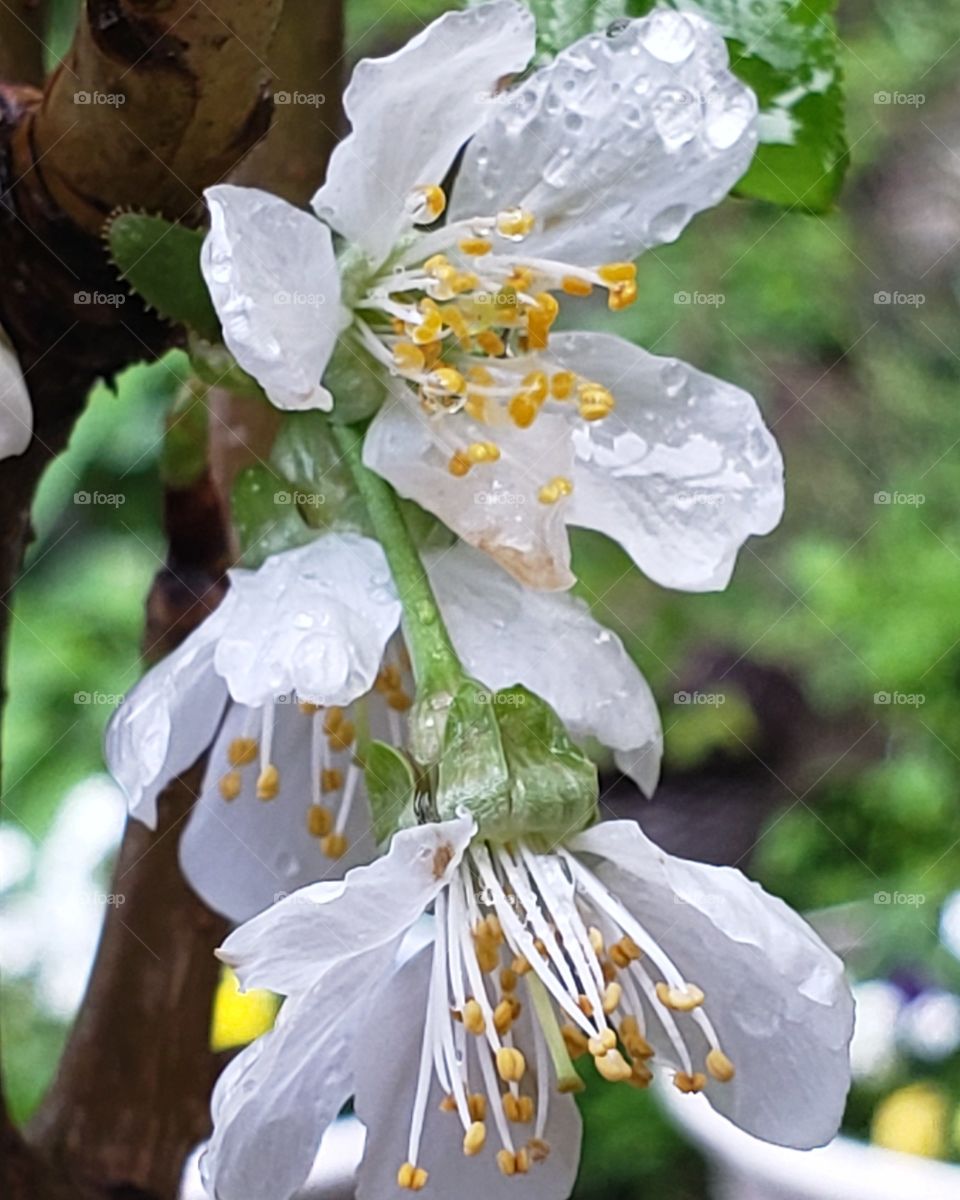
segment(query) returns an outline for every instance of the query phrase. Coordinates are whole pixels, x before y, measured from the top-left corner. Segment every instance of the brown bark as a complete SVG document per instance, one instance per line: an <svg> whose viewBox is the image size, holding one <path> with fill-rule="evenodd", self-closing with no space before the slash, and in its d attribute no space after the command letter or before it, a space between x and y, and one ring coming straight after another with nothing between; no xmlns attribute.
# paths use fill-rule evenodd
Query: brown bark
<svg viewBox="0 0 960 1200"><path fill-rule="evenodd" d="M14 80L24 84L39 85L43 78L43 30L45 7L41 0L5 0L0 9L0 79Z"/></svg>

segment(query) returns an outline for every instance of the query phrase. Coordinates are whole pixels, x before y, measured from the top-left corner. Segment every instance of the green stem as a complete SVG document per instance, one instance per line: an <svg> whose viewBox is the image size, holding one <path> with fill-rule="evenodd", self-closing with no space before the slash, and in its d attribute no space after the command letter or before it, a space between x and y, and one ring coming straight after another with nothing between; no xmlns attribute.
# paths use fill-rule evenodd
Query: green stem
<svg viewBox="0 0 960 1200"><path fill-rule="evenodd" d="M330 427L364 501L375 535L381 544L391 570L403 611L403 630L419 694L427 696L442 692L453 693L466 677L441 616L440 609L415 544L406 525L394 491L387 482L364 465L362 459L363 432L352 426L331 422Z"/></svg>

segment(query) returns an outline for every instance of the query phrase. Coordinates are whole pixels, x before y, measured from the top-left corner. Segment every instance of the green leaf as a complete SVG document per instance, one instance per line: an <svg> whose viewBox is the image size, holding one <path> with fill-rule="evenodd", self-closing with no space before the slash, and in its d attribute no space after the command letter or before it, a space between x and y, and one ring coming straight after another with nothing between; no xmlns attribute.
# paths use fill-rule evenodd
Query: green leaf
<svg viewBox="0 0 960 1200"><path fill-rule="evenodd" d="M356 489L349 471L331 435L327 415L313 411L285 414L270 456L271 464L282 478L285 487L306 523L316 529L336 528L367 532L368 524L362 499Z"/></svg>
<svg viewBox="0 0 960 1200"><path fill-rule="evenodd" d="M820 213L830 207L840 190L849 158L844 129L842 78L838 39L833 18L837 0L663 0L678 11L697 13L716 23L727 39L733 71L756 92L760 104L759 147L750 168L736 189L739 194ZM648 0L631 0L631 13L641 15L654 6Z"/></svg>
<svg viewBox="0 0 960 1200"><path fill-rule="evenodd" d="M551 57L570 44L588 33L605 28L612 22L626 15L627 0L526 0L536 19L538 58L542 59Z"/></svg>
<svg viewBox="0 0 960 1200"><path fill-rule="evenodd" d="M384 742L372 741L364 751L365 779L372 816L374 837L379 845L385 845L411 812L415 793L415 777L411 764L401 752Z"/></svg>
<svg viewBox="0 0 960 1200"><path fill-rule="evenodd" d="M511 824L513 830L529 835L538 834L557 840L585 827L596 818L598 782L596 765L572 742L559 716L547 703L524 687L519 685L494 693L492 704L510 774Z"/></svg>
<svg viewBox="0 0 960 1200"><path fill-rule="evenodd" d="M191 328L209 341L220 340L220 325L200 270L200 252L205 233L166 221L162 217L123 211L108 220L105 233L112 260L129 286L163 317Z"/></svg>
<svg viewBox="0 0 960 1200"><path fill-rule="evenodd" d="M387 387L383 369L373 358L353 331L348 329L340 335L323 375L323 383L336 399L330 418L344 424L353 424L367 420L377 412L386 398Z"/></svg>
<svg viewBox="0 0 960 1200"><path fill-rule="evenodd" d="M442 752L438 766L437 809L440 820L453 818L462 807L473 815L484 832L498 828L509 818L509 774L493 709L491 693L475 680L467 680L456 692L446 714Z"/></svg>
<svg viewBox="0 0 960 1200"><path fill-rule="evenodd" d="M167 420L160 462L160 475L165 485L174 488L186 488L199 479L207 467L208 441L208 413L206 401L206 387L196 379L189 379L178 391Z"/></svg>
<svg viewBox="0 0 960 1200"><path fill-rule="evenodd" d="M231 495L231 506L233 521L241 547L244 566L257 567L271 554L305 544L318 536L304 520L297 506L292 500L289 483L267 467L256 465L246 468L237 475Z"/></svg>

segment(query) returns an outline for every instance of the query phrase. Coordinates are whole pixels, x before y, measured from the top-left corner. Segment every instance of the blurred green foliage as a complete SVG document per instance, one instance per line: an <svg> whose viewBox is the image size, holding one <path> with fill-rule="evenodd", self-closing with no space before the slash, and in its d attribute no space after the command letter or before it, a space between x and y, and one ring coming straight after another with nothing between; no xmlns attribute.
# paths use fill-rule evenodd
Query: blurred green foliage
<svg viewBox="0 0 960 1200"><path fill-rule="evenodd" d="M957 988L957 964L936 944L936 906L960 877L960 526L955 252L930 270L922 308L877 305L874 295L897 287L895 216L876 195L876 181L897 168L920 118L917 110L875 100L879 93L924 91L924 118L952 101L960 38L960 12L931 0L911 4L909 22L894 0L850 4L841 14L853 163L839 212L824 218L736 200L698 218L677 244L651 252L640 263L641 300L617 328L659 354L676 354L755 393L784 445L788 483L788 515L775 535L748 545L726 593L694 596L663 592L640 577L616 547L593 535L577 536L577 564L595 614L620 633L653 683L663 710L668 760L684 768L697 763L708 748L748 741L757 715L737 696L724 710L680 710L672 701L678 666L698 645L719 645L789 670L816 709L829 714L856 710L883 735L884 754L857 774L825 777L774 821L760 839L751 869L767 886L803 910L844 903L867 910L870 933L856 954L865 975L911 968L928 980ZM101 769L100 739L110 704L74 702L75 693L118 695L138 677L144 598L160 559L158 467L163 419L186 369L181 356L126 372L116 394L98 387L64 457L49 469L35 507L37 535L15 600L4 742L7 749L4 817L41 843L70 785ZM587 1127L580 1197L694 1196L702 1194L702 1169L646 1096L591 1086L583 1098ZM36 1102L53 1069L64 1027L39 1010L28 979L7 988L3 1013L5 1049L14 1109L21 1116ZM353 55L385 52L447 5L425 0L385 8L378 0L349 0L347 41ZM923 893L927 903L911 911L871 908L875 891ZM850 1127L865 1133L877 1096L860 1090L851 1103ZM122 503L77 503L80 492L123 497ZM607 323L607 314L584 305L577 323ZM960 1091L956 1066L939 1070L956 1099ZM924 498L911 503L877 502L880 493Z"/></svg>

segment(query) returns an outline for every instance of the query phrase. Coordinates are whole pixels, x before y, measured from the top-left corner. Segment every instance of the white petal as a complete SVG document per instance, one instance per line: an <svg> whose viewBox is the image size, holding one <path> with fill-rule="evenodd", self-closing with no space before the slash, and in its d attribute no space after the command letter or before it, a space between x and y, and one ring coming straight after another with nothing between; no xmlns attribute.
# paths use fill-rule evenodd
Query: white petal
<svg viewBox="0 0 960 1200"><path fill-rule="evenodd" d="M300 699L324 705L347 705L370 690L378 672L385 646L399 623L400 608L382 549L377 541L352 534L327 534L302 547L272 556L256 571L236 570L230 573L233 603L228 623L219 640L215 655L216 668L226 681L234 701L256 708L276 696L295 692Z"/></svg>
<svg viewBox="0 0 960 1200"><path fill-rule="evenodd" d="M602 823L570 840L570 850L587 857L598 876L660 943L686 977L706 993L704 1010L715 1025L722 1048L735 1064L736 1077L727 1085L709 1081L706 1093L714 1107L747 1132L771 1142L802 1149L825 1144L838 1130L850 1078L848 1047L853 1025L853 1003L840 961L796 913L733 868L709 866L672 857L650 842L633 821ZM680 1016L683 1030L690 1028L690 1018Z"/></svg>
<svg viewBox="0 0 960 1200"><path fill-rule="evenodd" d="M401 937L419 918L453 873L475 831L474 819L468 817L442 823L424 825L400 831L394 836L388 853L370 864L351 870L340 883L317 883L293 893L230 934L217 956L235 970L243 987L263 987L286 995L309 988L329 965L345 962L361 952Z"/></svg>
<svg viewBox="0 0 960 1200"><path fill-rule="evenodd" d="M127 796L131 814L153 829L157 824L157 796L171 779L192 765L212 742L227 699L226 687L213 669L213 658L217 634L224 623L230 604L230 596L175 650L152 669L132 688L108 724L105 737L104 753L108 769Z"/></svg>
<svg viewBox="0 0 960 1200"><path fill-rule="evenodd" d="M220 185L205 190L212 225L202 247L201 268L222 325L224 342L242 367L260 383L273 403L281 409L331 409L333 399L320 382L342 324L339 277L329 230L319 221L276 196L254 188Z"/></svg>
<svg viewBox="0 0 960 1200"><path fill-rule="evenodd" d="M0 460L23 453L31 441L33 422L32 403L17 356L1 328L0 330Z"/></svg>
<svg viewBox="0 0 960 1200"><path fill-rule="evenodd" d="M556 711L574 737L592 737L623 754L623 767L649 795L658 779L662 742L660 720L650 688L617 636L595 621L584 601L567 594L531 592L491 564L479 553L460 543L450 550L433 552L427 559L430 576L455 647L468 671L494 691L520 682L546 700Z"/></svg>
<svg viewBox="0 0 960 1200"><path fill-rule="evenodd" d="M440 519L461 538L491 555L506 569L527 586L551 590L571 587L570 553L564 518L565 501L547 506L538 501L539 488L556 476L571 476L573 460L570 433L564 417L543 413L527 431L504 425L493 430L474 421L464 413L428 418L413 410L408 400L392 399L381 409L368 431L364 446L364 463L389 481L402 496L413 499ZM457 478L449 473L448 463L455 450L493 437L502 452L498 462L475 467L468 476Z"/></svg>
<svg viewBox="0 0 960 1200"><path fill-rule="evenodd" d="M720 590L729 583L738 550L749 535L769 533L779 522L783 509L783 465L780 451L753 398L741 389L673 359L654 356L624 340L607 334L569 333L551 338L551 356L611 389L618 404L612 416L594 423L581 422L571 408L575 454L574 488L567 512L568 523L601 531L619 542L642 570L660 585L691 591Z"/></svg>
<svg viewBox="0 0 960 1200"><path fill-rule="evenodd" d="M409 222L404 203L414 186L441 184L458 150L481 124L492 105L492 96L499 78L524 69L534 50L534 23L530 12L512 0L502 0L460 12L446 12L398 51L385 58L360 60L344 96L344 107L353 131L336 147L329 164L326 182L313 199L314 210L336 230L364 249L374 265L379 265Z"/></svg>
<svg viewBox="0 0 960 1200"><path fill-rule="evenodd" d="M615 36L594 33L564 50L553 62L516 87L511 102L499 104L469 144L451 202L451 220L519 205L534 213L539 225L522 246L525 252L586 265L633 258L645 248L674 240L696 213L717 203L746 170L756 145L756 97L729 71L726 44L717 28L700 17L661 10L629 24Z"/></svg>
<svg viewBox="0 0 960 1200"><path fill-rule="evenodd" d="M370 814L361 779L344 832L348 840L348 852L338 860L328 859L307 827L307 812L312 796L311 761L311 717L302 713L296 704L276 705L272 759L280 768L279 796L267 803L256 798L257 763L241 769L242 791L232 802L225 801L218 790L221 777L230 769L226 750L233 739L249 731L248 709L232 705L211 751L202 790L179 845L180 862L185 877L207 905L237 923L248 920L290 892L313 882L341 879L346 871L375 857L377 849L371 830ZM253 728L259 732L259 712Z"/></svg>
<svg viewBox="0 0 960 1200"><path fill-rule="evenodd" d="M368 1129L365 1152L357 1178L357 1200L396 1200L396 1171L407 1158L410 1114L413 1104L433 948L427 945L375 993L364 1026L366 1035L355 1044L356 1114ZM463 1129L456 1115L439 1111L442 1094L435 1077L427 1103L425 1124L418 1164L429 1173L427 1188L432 1196L467 1200L568 1200L579 1164L581 1122L573 1097L551 1091L549 1115L544 1135L552 1150L545 1162L532 1165L527 1176L504 1177L496 1166L497 1132L492 1116L487 1119L487 1145L476 1157L465 1157L462 1150ZM475 1045L470 1056L471 1082L481 1091ZM523 1125L510 1127L518 1148L530 1134ZM533 1053L527 1053L528 1068L525 1090L534 1086ZM523 1046L531 1046L530 1037L517 1036ZM527 1013L521 1019L530 1029Z"/></svg>
<svg viewBox="0 0 960 1200"><path fill-rule="evenodd" d="M213 1093L214 1131L200 1164L205 1184L216 1200L287 1200L307 1177L325 1128L335 1117L353 1089L350 1047L358 1032L357 1010L372 987L392 963L396 945L389 942L352 958L349 969L332 971L310 991L283 1004L274 1029L243 1051L223 1072Z"/></svg>

